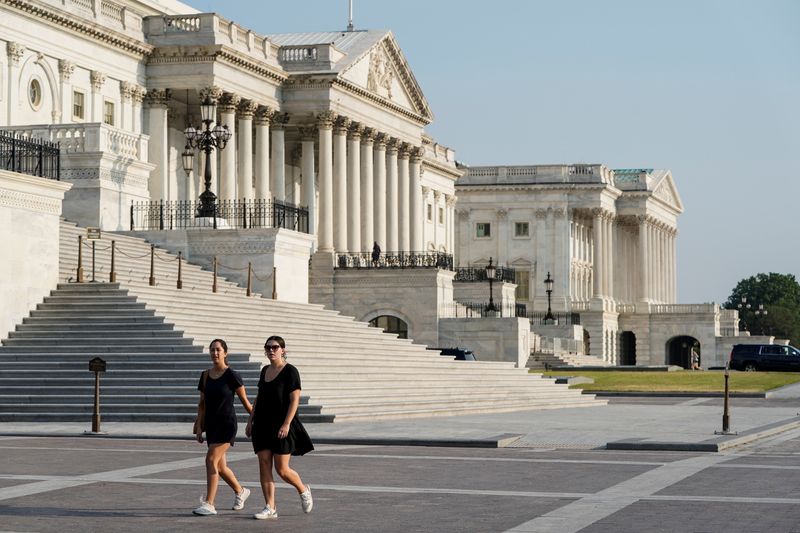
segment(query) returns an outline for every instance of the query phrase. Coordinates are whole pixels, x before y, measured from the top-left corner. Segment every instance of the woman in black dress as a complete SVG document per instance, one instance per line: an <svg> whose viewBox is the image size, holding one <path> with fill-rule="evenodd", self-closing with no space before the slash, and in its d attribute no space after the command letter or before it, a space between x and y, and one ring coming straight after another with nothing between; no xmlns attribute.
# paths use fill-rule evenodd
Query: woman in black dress
<svg viewBox="0 0 800 533"><path fill-rule="evenodd" d="M209 349L212 367L202 373L198 386L200 393L200 404L204 406L204 425L208 447L206 458L207 492L199 507L194 510L194 514L203 516L216 515L215 500L220 476L234 490L235 498L232 509L239 510L244 507L244 503L250 494L249 489L242 487L226 462L226 452L234 443L237 430L236 414L234 408L234 394L238 397L245 409L251 414L253 408L248 400L242 380L238 373L227 365L227 345L223 339L214 339L210 344ZM203 443L202 427L196 423L195 430L197 441ZM198 406L198 417L202 415Z"/></svg>
<svg viewBox="0 0 800 533"><path fill-rule="evenodd" d="M302 455L313 450L313 444L297 416L301 390L299 371L285 360L285 340L278 336L270 336L265 343L265 353L270 363L262 369L258 385L258 394L246 428L246 435L252 437L253 446L259 461L260 480L266 504L262 511L253 516L257 519L266 519L277 518L275 503L275 484L272 472L273 464L278 475L286 482L294 486L300 496L303 511L309 514L313 505L310 487L304 484L298 474L288 466L291 455Z"/></svg>

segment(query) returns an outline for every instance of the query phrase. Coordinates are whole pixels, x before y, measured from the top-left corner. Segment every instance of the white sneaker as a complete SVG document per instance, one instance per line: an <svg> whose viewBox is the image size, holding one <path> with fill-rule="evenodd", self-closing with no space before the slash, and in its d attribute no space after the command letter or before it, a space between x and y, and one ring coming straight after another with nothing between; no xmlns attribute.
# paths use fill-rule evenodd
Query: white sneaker
<svg viewBox="0 0 800 533"><path fill-rule="evenodd" d="M278 518L277 512L268 506L266 506L263 510L259 512L254 514L253 517L258 520L273 519Z"/></svg>
<svg viewBox="0 0 800 533"><path fill-rule="evenodd" d="M246 501L249 497L252 492L248 489L243 486L241 493L235 495L235 499L231 510L239 510L243 509Z"/></svg>
<svg viewBox="0 0 800 533"><path fill-rule="evenodd" d="M217 514L215 506L203 500L200 506L193 510L193 514L201 516L209 516Z"/></svg>
<svg viewBox="0 0 800 533"><path fill-rule="evenodd" d="M300 494L302 509L304 513L310 513L313 507L313 500L310 489L310 485L306 485L306 490Z"/></svg>

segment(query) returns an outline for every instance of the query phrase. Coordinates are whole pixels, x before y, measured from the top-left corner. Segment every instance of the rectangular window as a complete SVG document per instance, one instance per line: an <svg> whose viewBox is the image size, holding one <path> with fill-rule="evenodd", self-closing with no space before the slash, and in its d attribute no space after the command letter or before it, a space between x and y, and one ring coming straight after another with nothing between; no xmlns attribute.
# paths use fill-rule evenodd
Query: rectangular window
<svg viewBox="0 0 800 533"><path fill-rule="evenodd" d="M75 119L84 120L84 94L78 91L73 91L73 118Z"/></svg>
<svg viewBox="0 0 800 533"><path fill-rule="evenodd" d="M432 204L427 204L427 219L428 221L432 221L433 219L433 208Z"/></svg>
<svg viewBox="0 0 800 533"><path fill-rule="evenodd" d="M515 296L517 301L529 301L529 282L530 272L522 270L515 270L515 282L517 285Z"/></svg>
<svg viewBox="0 0 800 533"><path fill-rule="evenodd" d="M103 120L105 124L114 126L114 107L115 109L114 103L109 101L104 101L104 116Z"/></svg>
<svg viewBox="0 0 800 533"><path fill-rule="evenodd" d="M438 210L438 218L439 224L444 224L444 208L440 207Z"/></svg>
<svg viewBox="0 0 800 533"><path fill-rule="evenodd" d="M480 223L476 223L476 237L481 238L486 238L491 237L491 223L482 223L478 222Z"/></svg>
<svg viewBox="0 0 800 533"><path fill-rule="evenodd" d="M514 237L529 237L529 222L515 222L514 227Z"/></svg>

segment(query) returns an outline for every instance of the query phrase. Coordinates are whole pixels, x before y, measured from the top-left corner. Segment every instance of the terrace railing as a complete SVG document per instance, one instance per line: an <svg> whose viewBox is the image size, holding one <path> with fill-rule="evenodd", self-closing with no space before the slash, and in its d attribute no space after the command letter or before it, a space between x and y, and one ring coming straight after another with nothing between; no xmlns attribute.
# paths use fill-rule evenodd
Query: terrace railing
<svg viewBox="0 0 800 533"><path fill-rule="evenodd" d="M22 138L10 131L0 131L0 168L14 172L56 180L60 180L60 149L59 144L36 138Z"/></svg>
<svg viewBox="0 0 800 533"><path fill-rule="evenodd" d="M343 269L395 268L437 268L453 271L453 255L440 252L399 252L391 251L389 252L381 252L374 261L371 252L361 253L337 254L336 261L336 268Z"/></svg>
<svg viewBox="0 0 800 533"><path fill-rule="evenodd" d="M488 282L488 279L485 268L469 267L461 267L456 269L456 275L453 281L470 282ZM507 267L497 267L495 272L494 281L501 281L511 283L516 283L515 278L515 270Z"/></svg>

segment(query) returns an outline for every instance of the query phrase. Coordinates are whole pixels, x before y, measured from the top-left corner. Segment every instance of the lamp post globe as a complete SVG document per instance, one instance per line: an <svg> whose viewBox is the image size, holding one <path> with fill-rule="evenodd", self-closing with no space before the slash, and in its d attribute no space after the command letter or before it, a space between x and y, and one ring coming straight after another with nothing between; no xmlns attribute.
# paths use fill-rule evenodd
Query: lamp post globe
<svg viewBox="0 0 800 533"><path fill-rule="evenodd" d="M489 262L485 269L487 277L489 281L490 294L489 303L486 309L487 312L491 312L493 313L497 311L497 309L493 301L493 282L496 272L496 268L493 264L493 259L494 258L490 257Z"/></svg>
<svg viewBox="0 0 800 533"><path fill-rule="evenodd" d="M549 271L546 278L544 282L546 287L546 292L547 296L548 304L547 312L544 318L544 322L554 322L554 317L551 308L551 297L553 290L554 280L551 276Z"/></svg>
<svg viewBox="0 0 800 533"><path fill-rule="evenodd" d="M208 93L200 105L203 127L199 130L189 125L184 131L187 143L185 149L181 156L184 169L188 176L194 165L192 149L196 148L205 153L204 189L200 196L200 204L197 209L197 217L215 217L217 207L216 203L217 197L211 190L211 154L214 149L222 150L230 139L232 134L227 125L217 124L212 130L211 126L216 116L216 104Z"/></svg>

